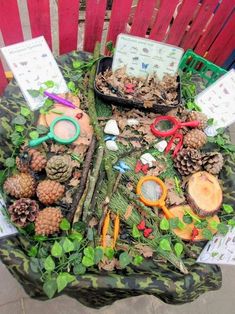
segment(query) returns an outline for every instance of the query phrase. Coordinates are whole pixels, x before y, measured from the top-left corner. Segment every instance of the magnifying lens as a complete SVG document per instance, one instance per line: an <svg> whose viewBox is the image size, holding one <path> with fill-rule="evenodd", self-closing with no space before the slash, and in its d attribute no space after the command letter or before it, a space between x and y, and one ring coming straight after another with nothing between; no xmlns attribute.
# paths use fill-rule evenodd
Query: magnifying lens
<svg viewBox="0 0 235 314"><path fill-rule="evenodd" d="M37 139L32 140L29 142L29 146L32 147L36 146L47 140L52 139L61 144L70 144L76 140L79 137L80 133L80 127L78 123L74 118L67 116L60 116L62 117L55 118L51 124L49 133L46 135Z"/></svg>
<svg viewBox="0 0 235 314"><path fill-rule="evenodd" d="M177 130L185 126L193 127L197 127L200 123L199 121L181 122L174 117L172 116L158 116L151 125L150 128L152 132L155 136L162 137L167 137L172 135L176 133Z"/></svg>
<svg viewBox="0 0 235 314"><path fill-rule="evenodd" d="M165 201L167 194L167 189L163 181L160 179L156 177L152 176L144 176L138 182L136 191L140 199L145 205L153 207L160 207L163 211L167 219L169 219L175 217L167 208L165 205Z"/></svg>

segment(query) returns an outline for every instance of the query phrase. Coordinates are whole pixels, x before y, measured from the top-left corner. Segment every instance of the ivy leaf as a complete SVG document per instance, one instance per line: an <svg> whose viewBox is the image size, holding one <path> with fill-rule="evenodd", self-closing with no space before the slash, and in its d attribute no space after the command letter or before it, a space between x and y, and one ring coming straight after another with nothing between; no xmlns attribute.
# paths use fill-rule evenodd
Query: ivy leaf
<svg viewBox="0 0 235 314"><path fill-rule="evenodd" d="M38 273L40 272L40 263L38 258L32 257L30 259L30 267L33 272Z"/></svg>
<svg viewBox="0 0 235 314"><path fill-rule="evenodd" d="M90 246L89 246L85 248L84 251L84 255L89 257L94 258L94 248Z"/></svg>
<svg viewBox="0 0 235 314"><path fill-rule="evenodd" d="M97 264L102 260L104 254L103 249L102 247L97 247L95 248L94 259L94 263Z"/></svg>
<svg viewBox="0 0 235 314"><path fill-rule="evenodd" d="M207 124L208 126L212 126L214 123L215 122L213 118L209 118L211 119L208 119Z"/></svg>
<svg viewBox="0 0 235 314"><path fill-rule="evenodd" d="M114 255L114 250L111 248L107 248L109 247L105 248L104 252L106 257L109 259L112 259Z"/></svg>
<svg viewBox="0 0 235 314"><path fill-rule="evenodd" d="M132 232L132 236L135 238L139 238L141 236L140 232L135 224L134 226L133 224Z"/></svg>
<svg viewBox="0 0 235 314"><path fill-rule="evenodd" d="M82 263L85 267L90 267L94 265L95 264L94 260L94 256L93 258L87 256L83 256Z"/></svg>
<svg viewBox="0 0 235 314"><path fill-rule="evenodd" d="M180 257L183 251L183 245L182 244L177 242L174 246L174 249L177 257Z"/></svg>
<svg viewBox="0 0 235 314"><path fill-rule="evenodd" d="M52 247L51 252L52 256L57 257L61 257L63 252L62 246L56 241Z"/></svg>
<svg viewBox="0 0 235 314"><path fill-rule="evenodd" d="M32 139L37 139L39 137L39 133L36 131L32 131L29 133L29 137Z"/></svg>
<svg viewBox="0 0 235 314"><path fill-rule="evenodd" d="M86 270L86 268L81 262L80 264L76 264L73 268L73 271L74 275L81 275L85 274Z"/></svg>
<svg viewBox="0 0 235 314"><path fill-rule="evenodd" d="M15 131L19 132L23 132L25 129L26 128L22 125L15 125Z"/></svg>
<svg viewBox="0 0 235 314"><path fill-rule="evenodd" d="M169 219L169 224L171 229L176 229L178 226L179 222L179 218L178 217L174 217L174 218Z"/></svg>
<svg viewBox="0 0 235 314"><path fill-rule="evenodd" d="M27 91L31 97L35 98L39 96L40 94L39 90L32 89L28 89Z"/></svg>
<svg viewBox="0 0 235 314"><path fill-rule="evenodd" d="M208 240L212 240L213 236L212 232L208 229L206 228L207 229L203 229L202 233L203 237L204 237Z"/></svg>
<svg viewBox="0 0 235 314"><path fill-rule="evenodd" d="M180 220L179 219L178 226L177 227L182 230L185 228L185 224Z"/></svg>
<svg viewBox="0 0 235 314"><path fill-rule="evenodd" d="M71 81L67 83L67 87L68 87L70 91L74 92L76 88L75 85L76 84L72 81Z"/></svg>
<svg viewBox="0 0 235 314"><path fill-rule="evenodd" d="M229 219L228 221L228 225L234 227L235 227L235 219Z"/></svg>
<svg viewBox="0 0 235 314"><path fill-rule="evenodd" d="M131 263L132 259L130 255L126 252L122 252L119 257L119 261L120 265L121 268L125 268L127 265Z"/></svg>
<svg viewBox="0 0 235 314"><path fill-rule="evenodd" d="M186 214L183 216L183 222L187 224L191 224L193 221L192 217L190 215Z"/></svg>
<svg viewBox="0 0 235 314"><path fill-rule="evenodd" d="M160 248L165 251L171 251L171 247L170 243L168 239L162 239L159 244Z"/></svg>
<svg viewBox="0 0 235 314"><path fill-rule="evenodd" d="M70 274L66 272L62 272L64 273L60 273L56 279L57 284L58 292L61 292L69 283L73 282L76 278L75 276Z"/></svg>
<svg viewBox="0 0 235 314"><path fill-rule="evenodd" d="M75 240L79 242L81 242L83 238L82 234L78 232L75 232L71 234L70 233L69 237L71 240Z"/></svg>
<svg viewBox="0 0 235 314"><path fill-rule="evenodd" d="M21 107L20 114L25 117L29 116L31 113L30 109L26 107Z"/></svg>
<svg viewBox="0 0 235 314"><path fill-rule="evenodd" d="M54 270L55 268L55 263L51 256L49 256L45 259L44 264L44 268L48 271L50 272Z"/></svg>
<svg viewBox="0 0 235 314"><path fill-rule="evenodd" d="M68 253L74 250L75 247L74 246L73 242L72 242L67 238L66 237L63 244L63 248L66 253Z"/></svg>
<svg viewBox="0 0 235 314"><path fill-rule="evenodd" d="M55 86L55 83L51 80L49 80L43 83L46 87L51 88Z"/></svg>
<svg viewBox="0 0 235 314"><path fill-rule="evenodd" d="M163 230L169 230L170 225L167 219L165 218L163 218L160 223L160 229Z"/></svg>
<svg viewBox="0 0 235 314"><path fill-rule="evenodd" d="M87 230L87 238L89 241L93 241L94 237L93 229L89 227Z"/></svg>
<svg viewBox="0 0 235 314"><path fill-rule="evenodd" d="M223 235L226 235L229 229L229 227L224 223L219 223L217 227L218 232Z"/></svg>
<svg viewBox="0 0 235 314"><path fill-rule="evenodd" d="M11 168L15 166L15 159L11 157L10 157L6 159L4 163L6 167Z"/></svg>
<svg viewBox="0 0 235 314"><path fill-rule="evenodd" d="M230 214L234 212L233 207L232 206L227 204L223 204L223 210L228 214Z"/></svg>
<svg viewBox="0 0 235 314"><path fill-rule="evenodd" d="M60 225L60 229L64 231L68 231L70 229L70 225L69 221L65 218L64 217L61 221Z"/></svg>
<svg viewBox="0 0 235 314"><path fill-rule="evenodd" d="M32 246L28 252L28 256L33 257L35 257L37 254L38 250L36 246Z"/></svg>
<svg viewBox="0 0 235 314"><path fill-rule="evenodd" d="M195 222L195 227L199 229L203 229L207 227L208 225L208 221L207 220L203 220L199 222Z"/></svg>
<svg viewBox="0 0 235 314"><path fill-rule="evenodd" d="M143 257L140 255L138 255L134 257L134 259L133 264L137 266L141 265L141 264L143 261Z"/></svg>
<svg viewBox="0 0 235 314"><path fill-rule="evenodd" d="M47 279L44 283L43 286L43 290L48 297L49 298L51 299L55 294L57 289L57 284L56 279L52 278L49 278L51 279Z"/></svg>
<svg viewBox="0 0 235 314"><path fill-rule="evenodd" d="M49 128L48 128L43 125L39 125L38 124L37 129L38 134L43 135L43 134L47 134L49 130Z"/></svg>
<svg viewBox="0 0 235 314"><path fill-rule="evenodd" d="M23 115L19 115L15 117L12 121L13 124L22 125L23 125L27 122L26 121L25 117L21 116Z"/></svg>
<svg viewBox="0 0 235 314"><path fill-rule="evenodd" d="M83 64L83 62L78 60L74 60L73 63L73 68L77 69L81 67Z"/></svg>
<svg viewBox="0 0 235 314"><path fill-rule="evenodd" d="M213 220L212 221L211 220L209 224L212 229L217 229L218 223L219 222L217 222Z"/></svg>

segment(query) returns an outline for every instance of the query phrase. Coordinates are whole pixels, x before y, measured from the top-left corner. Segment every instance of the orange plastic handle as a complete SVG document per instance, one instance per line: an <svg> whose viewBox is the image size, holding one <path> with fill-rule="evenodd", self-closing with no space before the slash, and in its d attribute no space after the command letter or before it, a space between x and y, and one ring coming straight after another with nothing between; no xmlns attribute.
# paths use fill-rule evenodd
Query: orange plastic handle
<svg viewBox="0 0 235 314"><path fill-rule="evenodd" d="M168 208L164 205L160 206L164 213L167 219L170 219L175 217L172 212L170 212Z"/></svg>

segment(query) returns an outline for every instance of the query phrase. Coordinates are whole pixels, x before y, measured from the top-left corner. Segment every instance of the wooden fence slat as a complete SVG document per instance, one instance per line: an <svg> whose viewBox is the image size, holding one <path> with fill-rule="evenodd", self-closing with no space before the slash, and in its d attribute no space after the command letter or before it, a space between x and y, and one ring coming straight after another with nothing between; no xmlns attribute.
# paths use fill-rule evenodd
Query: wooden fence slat
<svg viewBox="0 0 235 314"><path fill-rule="evenodd" d="M79 6L79 1L77 0L58 0L58 5L59 27L59 50L60 54L63 54L77 49L77 42L78 28Z"/></svg>
<svg viewBox="0 0 235 314"><path fill-rule="evenodd" d="M234 33L235 25L235 11L230 17L228 21L214 42L209 50L208 54L206 56L207 59L215 63L220 66L224 65L223 64L232 52L235 46L235 31Z"/></svg>
<svg viewBox="0 0 235 314"><path fill-rule="evenodd" d="M179 45L187 27L194 13L198 6L198 0L184 0L180 9L175 19L167 37L167 38L166 42L170 44L177 45Z"/></svg>
<svg viewBox="0 0 235 314"><path fill-rule="evenodd" d="M86 8L85 27L84 49L84 51L93 52L95 45L96 41L101 41L105 14L107 0L87 0Z"/></svg>
<svg viewBox="0 0 235 314"><path fill-rule="evenodd" d="M156 4L156 0L139 0L134 16L133 21L131 28L131 32L130 32L132 35L144 37L145 36L150 23L154 8Z"/></svg>
<svg viewBox="0 0 235 314"><path fill-rule="evenodd" d="M218 0L204 0L198 13L189 30L185 36L183 40L183 42L181 46L186 50L190 48L191 49L193 49L201 35L205 26L212 15L215 9L218 4Z"/></svg>
<svg viewBox="0 0 235 314"><path fill-rule="evenodd" d="M50 9L49 0L27 0L27 3L29 14L31 28L32 38L37 37L43 35L45 38L50 48L52 49L51 25L50 20Z"/></svg>
<svg viewBox="0 0 235 314"><path fill-rule="evenodd" d="M130 13L132 2L132 0L114 0L113 2L111 15L110 20L109 28L107 38L107 42L112 41L114 45L116 42L116 38L118 34L124 32L125 28L125 25L128 19Z"/></svg>
<svg viewBox="0 0 235 314"><path fill-rule="evenodd" d="M209 48L221 29L226 20L231 13L235 6L235 0L223 0L209 25L197 44L196 48L193 50L198 54L199 54L203 56L208 49Z"/></svg>
<svg viewBox="0 0 235 314"><path fill-rule="evenodd" d="M0 59L0 94L1 96L4 91L5 87L6 87L8 82L7 82L4 71L1 61Z"/></svg>
<svg viewBox="0 0 235 314"><path fill-rule="evenodd" d="M166 0L162 0L160 6L159 11L157 14L157 16L150 35L150 39L153 39L159 41L163 41L164 38L175 10L177 5L179 2L179 0L170 0L172 1Z"/></svg>
<svg viewBox="0 0 235 314"><path fill-rule="evenodd" d="M23 35L22 29L17 0L0 0L0 27L5 45L8 45L23 41L24 40Z"/></svg>

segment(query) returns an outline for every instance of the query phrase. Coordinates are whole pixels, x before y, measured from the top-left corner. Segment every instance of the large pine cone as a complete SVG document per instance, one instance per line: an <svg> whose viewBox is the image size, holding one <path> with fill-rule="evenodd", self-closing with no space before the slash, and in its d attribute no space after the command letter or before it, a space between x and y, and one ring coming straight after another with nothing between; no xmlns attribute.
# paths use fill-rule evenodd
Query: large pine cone
<svg viewBox="0 0 235 314"><path fill-rule="evenodd" d="M196 120L200 122L199 126L197 127L202 130L203 130L207 127L207 123L208 119L206 115L204 113L195 111L192 111L188 114L187 121L192 121Z"/></svg>
<svg viewBox="0 0 235 314"><path fill-rule="evenodd" d="M63 216L60 209L58 208L48 207L39 212L37 217L35 221L35 232L37 235L41 235L46 236L51 235L59 231L59 226Z"/></svg>
<svg viewBox="0 0 235 314"><path fill-rule="evenodd" d="M45 181L41 181L38 185L36 193L37 193L37 196L40 201L41 202L46 205L49 205L54 203L62 197L65 189L63 185L62 185L58 182L50 180L43 180Z"/></svg>
<svg viewBox="0 0 235 314"><path fill-rule="evenodd" d="M28 225L30 223L35 221L39 208L37 202L28 198L22 198L20 199L15 201L8 209L9 212L11 217L11 221L20 227L24 227Z"/></svg>
<svg viewBox="0 0 235 314"><path fill-rule="evenodd" d="M27 173L28 172L31 170L38 172L42 171L45 167L47 163L47 160L43 154L35 149L31 149L27 150L23 150L17 158L16 156L16 164L19 171Z"/></svg>
<svg viewBox="0 0 235 314"><path fill-rule="evenodd" d="M3 187L5 192L10 195L16 198L28 198L32 197L35 193L36 188L36 184L34 178L29 174L24 173L20 173L20 174L15 175L8 178L5 182Z"/></svg>
<svg viewBox="0 0 235 314"><path fill-rule="evenodd" d="M207 138L206 134L202 131L198 129L191 129L184 137L184 145L187 147L192 148L199 149L206 144L207 140Z"/></svg>
<svg viewBox="0 0 235 314"><path fill-rule="evenodd" d="M223 166L224 162L224 160L222 154L218 152L209 152L211 153L207 153L202 156L202 160L203 168L208 172L214 175L218 174L221 170Z"/></svg>
<svg viewBox="0 0 235 314"><path fill-rule="evenodd" d="M70 156L69 155L65 155L63 156L54 156L50 158L47 164L46 168L46 172L49 179L54 180L61 182L64 182L68 180L71 176L73 167L72 164L72 160Z"/></svg>
<svg viewBox="0 0 235 314"><path fill-rule="evenodd" d="M194 149L182 149L177 155L175 159L174 160L174 165L175 167L182 176L186 176L194 173L200 170L202 165L202 159L200 152Z"/></svg>

